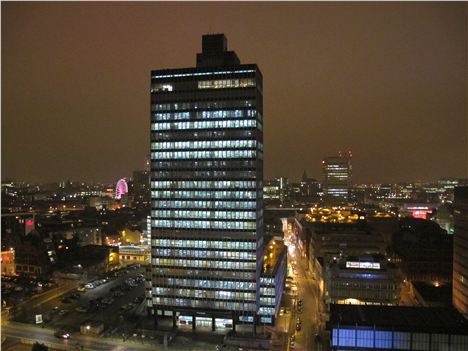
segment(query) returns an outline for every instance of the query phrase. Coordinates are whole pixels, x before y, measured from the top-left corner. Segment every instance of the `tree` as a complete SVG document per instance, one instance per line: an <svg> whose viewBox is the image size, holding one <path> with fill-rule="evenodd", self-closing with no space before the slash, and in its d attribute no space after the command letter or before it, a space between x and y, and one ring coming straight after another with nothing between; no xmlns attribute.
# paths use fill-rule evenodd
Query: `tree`
<svg viewBox="0 0 468 351"><path fill-rule="evenodd" d="M32 351L48 351L48 347L43 344L39 344L37 341L32 347Z"/></svg>

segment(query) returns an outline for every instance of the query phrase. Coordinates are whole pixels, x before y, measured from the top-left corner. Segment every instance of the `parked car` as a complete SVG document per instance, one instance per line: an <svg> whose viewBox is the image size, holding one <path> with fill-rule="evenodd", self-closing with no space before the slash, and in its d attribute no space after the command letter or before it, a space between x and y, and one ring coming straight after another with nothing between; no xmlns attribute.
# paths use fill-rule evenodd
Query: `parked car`
<svg viewBox="0 0 468 351"><path fill-rule="evenodd" d="M69 295L69 298L72 299L80 299L81 295L80 297L80 294L76 293L73 293Z"/></svg>
<svg viewBox="0 0 468 351"><path fill-rule="evenodd" d="M88 310L89 309L84 306L80 306L76 308L75 307L75 311L82 313L84 313L88 311Z"/></svg>

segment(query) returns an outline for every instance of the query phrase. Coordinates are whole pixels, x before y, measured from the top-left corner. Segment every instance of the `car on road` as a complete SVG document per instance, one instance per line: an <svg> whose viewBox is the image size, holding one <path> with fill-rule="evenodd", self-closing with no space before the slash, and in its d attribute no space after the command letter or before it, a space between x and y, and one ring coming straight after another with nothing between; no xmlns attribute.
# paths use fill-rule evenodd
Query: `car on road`
<svg viewBox="0 0 468 351"><path fill-rule="evenodd" d="M88 289L94 289L95 287L96 286L92 283L89 283L85 285L85 288Z"/></svg>
<svg viewBox="0 0 468 351"><path fill-rule="evenodd" d="M110 305L111 304L115 301L114 300L112 297L106 297L102 300L102 304Z"/></svg>
<svg viewBox="0 0 468 351"><path fill-rule="evenodd" d="M297 318L296 325L296 330L299 331L301 330L302 323L300 319L301 318Z"/></svg>
<svg viewBox="0 0 468 351"><path fill-rule="evenodd" d="M57 330L54 334L55 337L63 339L70 339L71 337L70 331L64 328Z"/></svg>
<svg viewBox="0 0 468 351"><path fill-rule="evenodd" d="M298 331L302 330L301 329L302 322L300 318L298 317L296 321L296 330Z"/></svg>
<svg viewBox="0 0 468 351"><path fill-rule="evenodd" d="M84 306L80 306L76 308L75 307L75 311L82 313L84 313L88 311L88 310L89 309Z"/></svg>
<svg viewBox="0 0 468 351"><path fill-rule="evenodd" d="M85 292L86 290L85 286L81 286L76 289L78 293L79 292Z"/></svg>
<svg viewBox="0 0 468 351"><path fill-rule="evenodd" d="M294 350L295 344L295 335L293 335L295 334L291 335L289 340L290 344L290 348L293 348Z"/></svg>
<svg viewBox="0 0 468 351"><path fill-rule="evenodd" d="M64 309L62 310L60 310L58 314L61 316L63 316L67 314L68 312L68 310Z"/></svg>

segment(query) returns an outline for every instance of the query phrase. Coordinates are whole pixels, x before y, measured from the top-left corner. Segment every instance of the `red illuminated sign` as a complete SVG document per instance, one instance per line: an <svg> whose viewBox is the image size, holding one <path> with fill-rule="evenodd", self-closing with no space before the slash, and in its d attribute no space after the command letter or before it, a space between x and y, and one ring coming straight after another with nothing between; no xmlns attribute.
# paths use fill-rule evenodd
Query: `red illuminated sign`
<svg viewBox="0 0 468 351"><path fill-rule="evenodd" d="M433 211L416 210L417 211L412 211L412 216L415 218L423 219L427 219L427 214L432 212Z"/></svg>

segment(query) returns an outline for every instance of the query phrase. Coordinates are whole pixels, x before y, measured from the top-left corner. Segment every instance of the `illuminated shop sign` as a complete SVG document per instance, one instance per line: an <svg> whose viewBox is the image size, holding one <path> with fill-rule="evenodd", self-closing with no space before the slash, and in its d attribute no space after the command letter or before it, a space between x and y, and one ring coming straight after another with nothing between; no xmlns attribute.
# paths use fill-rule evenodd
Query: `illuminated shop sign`
<svg viewBox="0 0 468 351"><path fill-rule="evenodd" d="M370 262L361 262L351 261L347 261L346 264L346 268L350 268L369 269L380 269L380 263Z"/></svg>

